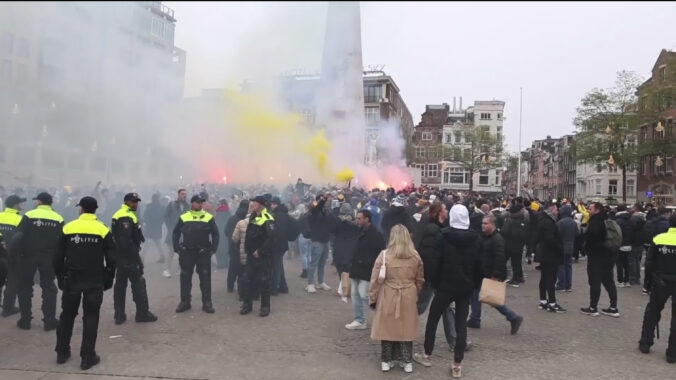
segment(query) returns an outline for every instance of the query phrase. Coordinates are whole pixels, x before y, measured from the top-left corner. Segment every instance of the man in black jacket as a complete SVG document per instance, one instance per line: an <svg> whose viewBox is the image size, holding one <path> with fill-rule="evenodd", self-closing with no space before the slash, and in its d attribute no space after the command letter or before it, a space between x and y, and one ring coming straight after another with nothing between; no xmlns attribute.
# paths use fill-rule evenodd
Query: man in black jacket
<svg viewBox="0 0 676 380"><path fill-rule="evenodd" d="M315 293L317 288L324 290L331 290L331 287L326 284L324 279L325 267L328 256L328 245L330 237L329 230L329 220L327 211L325 207L326 203L326 199L324 195L317 195L315 203L308 213L307 218L304 222L309 227L309 231L311 242L311 250L310 261L308 271L308 284L305 290L309 293ZM317 274L317 285L315 288L315 271Z"/></svg>
<svg viewBox="0 0 676 380"><path fill-rule="evenodd" d="M524 281L522 261L523 255L523 248L527 241L529 233L529 215L522 204L523 200L519 196L506 213L505 221L500 233L504 236L505 243L506 259L510 260L513 272L512 279L507 283L514 287L519 287Z"/></svg>
<svg viewBox="0 0 676 380"><path fill-rule="evenodd" d="M381 251L385 249L386 245L382 235L372 224L370 211L362 210L357 213L357 223L361 230L353 256L350 271L351 287L352 293L351 295L353 306L355 320L344 327L349 330L362 330L367 328L367 309L369 302L369 288L372 271L376 260Z"/></svg>
<svg viewBox="0 0 676 380"><path fill-rule="evenodd" d="M618 287L625 287L629 286L629 257L631 253L631 241L633 238L634 232L634 228L630 220L632 216L627 210L626 205L621 204L618 205L616 210L615 219L622 231L622 244L617 255L617 259L616 263Z"/></svg>
<svg viewBox="0 0 676 380"><path fill-rule="evenodd" d="M271 295L275 296L281 293L285 294L289 292L285 276L283 264L283 258L289 247L287 238L290 221L288 209L281 201L279 197L273 197L271 201L271 205L270 209L275 221L275 229L277 236L275 240L275 253L273 256L271 282Z"/></svg>
<svg viewBox="0 0 676 380"><path fill-rule="evenodd" d="M80 353L82 359L81 369L86 370L99 363L100 359L95 350L100 311L104 291L112 288L116 265L113 256L113 243L109 229L96 219L97 200L91 197L84 197L79 201L80 217L64 226L59 239L59 246L54 257L54 269L59 289L63 290L62 301L62 309L57 329L57 341L55 349L57 353L57 364L64 364L71 355L70 345L75 317L77 316L80 303L82 303L83 317L82 341Z"/></svg>
<svg viewBox="0 0 676 380"><path fill-rule="evenodd" d="M486 215L483 220L482 225L481 250L481 270L483 278L489 278L494 280L503 282L506 278L505 255L505 246L504 239L497 230L497 220L495 216L491 215ZM472 328L480 328L481 318L481 304L478 298L481 286L475 290L472 299L471 314L466 326ZM518 331L524 319L514 312L505 305L495 307L507 320L511 325L511 334L515 335Z"/></svg>
<svg viewBox="0 0 676 380"><path fill-rule="evenodd" d="M538 223L538 241L536 249L536 256L541 264L541 277L539 285L540 299L539 309L557 313L564 313L567 311L556 303L555 287L557 276L558 266L564 263L564 251L563 242L557 225L558 207L555 202L549 202L543 214Z"/></svg>
<svg viewBox="0 0 676 380"><path fill-rule="evenodd" d="M613 267L616 260L617 252L612 252L611 249L605 246L607 231L605 224L607 217L602 204L597 201L590 206L590 217L585 235L585 241L588 258L587 270L589 279L590 291L590 306L587 308L581 308L581 312L586 315L595 316L599 315L597 307L601 292L601 283L608 293L610 298L610 308L601 310L603 314L614 317L620 316L617 306L617 291L613 277Z"/></svg>
<svg viewBox="0 0 676 380"><path fill-rule="evenodd" d="M382 226L385 241L388 242L391 229L396 225L399 224L405 226L412 234L414 225L412 216L410 216L405 207L406 198L401 194L393 199L390 208L383 213Z"/></svg>
<svg viewBox="0 0 676 380"><path fill-rule="evenodd" d="M180 216L182 215L190 209L190 205L186 201L187 197L187 193L185 189L178 189L177 198L175 201L169 203L165 211L164 219L164 223L168 231L166 239L166 242L169 247L165 261L165 269L163 272L163 276L167 278L171 277L172 266L174 253L172 238L172 233L171 233L179 220Z"/></svg>

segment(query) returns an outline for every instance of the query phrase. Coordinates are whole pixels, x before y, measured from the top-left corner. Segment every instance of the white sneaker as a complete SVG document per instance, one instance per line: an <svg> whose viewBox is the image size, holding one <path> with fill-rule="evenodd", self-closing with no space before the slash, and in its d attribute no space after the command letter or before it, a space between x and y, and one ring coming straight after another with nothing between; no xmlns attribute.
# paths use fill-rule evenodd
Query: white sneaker
<svg viewBox="0 0 676 380"><path fill-rule="evenodd" d="M384 372L389 372L391 368L391 367L390 363L386 362L381 362L381 370Z"/></svg>
<svg viewBox="0 0 676 380"><path fill-rule="evenodd" d="M316 293L316 289L314 285L312 284L311 284L306 287L306 291L309 293Z"/></svg>
<svg viewBox="0 0 676 380"><path fill-rule="evenodd" d="M412 363L406 363L406 364L402 366L404 370L404 372L408 373L412 373L413 372L413 368Z"/></svg>
<svg viewBox="0 0 676 380"><path fill-rule="evenodd" d="M171 277L171 273L168 270L164 270L162 275L164 276L162 277L169 278Z"/></svg>
<svg viewBox="0 0 676 380"><path fill-rule="evenodd" d="M363 330L367 329L367 324L365 323L361 323L355 320L355 321L352 322L346 325L345 326L346 329L351 330Z"/></svg>
<svg viewBox="0 0 676 380"><path fill-rule="evenodd" d="M325 283L321 283L323 284L318 285L318 288L322 290L328 291L332 289L332 288Z"/></svg>

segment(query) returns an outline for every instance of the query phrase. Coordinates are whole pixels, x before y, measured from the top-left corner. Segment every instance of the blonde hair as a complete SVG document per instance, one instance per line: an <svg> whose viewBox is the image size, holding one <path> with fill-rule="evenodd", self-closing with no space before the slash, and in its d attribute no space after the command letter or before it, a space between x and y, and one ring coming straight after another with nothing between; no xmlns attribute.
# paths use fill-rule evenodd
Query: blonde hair
<svg viewBox="0 0 676 380"><path fill-rule="evenodd" d="M403 225L399 224L393 227L391 231L387 249L388 256L400 259L406 259L412 257L417 254L409 232Z"/></svg>

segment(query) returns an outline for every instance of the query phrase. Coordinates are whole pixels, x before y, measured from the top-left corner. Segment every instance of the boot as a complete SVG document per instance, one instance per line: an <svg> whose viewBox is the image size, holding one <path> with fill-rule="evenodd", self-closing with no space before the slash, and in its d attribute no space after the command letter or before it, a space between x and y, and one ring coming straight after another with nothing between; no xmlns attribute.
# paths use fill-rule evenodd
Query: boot
<svg viewBox="0 0 676 380"><path fill-rule="evenodd" d="M132 283L132 293L136 307L136 311L135 322L153 322L157 321L157 317L149 311L149 305L146 287L146 283L144 278L142 275L137 282Z"/></svg>
<svg viewBox="0 0 676 380"><path fill-rule="evenodd" d="M69 359L71 355L70 351L69 351L65 353L57 353L57 364L63 364Z"/></svg>
<svg viewBox="0 0 676 380"><path fill-rule="evenodd" d="M177 307L175 311L177 312L175 313L180 313L188 310L191 309L191 304L188 302L181 301Z"/></svg>
<svg viewBox="0 0 676 380"><path fill-rule="evenodd" d="M269 315L270 313L270 307L268 306L261 306L260 313L260 317L265 317Z"/></svg>
<svg viewBox="0 0 676 380"><path fill-rule="evenodd" d="M211 302L207 302L203 304L203 308L201 309L207 313L213 314L215 311Z"/></svg>
<svg viewBox="0 0 676 380"><path fill-rule="evenodd" d="M31 323L30 319L26 319L22 318L17 321L17 327L24 330L30 330L31 328Z"/></svg>
<svg viewBox="0 0 676 380"><path fill-rule="evenodd" d="M55 318L47 320L44 321L44 331L50 331L55 330L58 326L59 320Z"/></svg>
<svg viewBox="0 0 676 380"><path fill-rule="evenodd" d="M83 370L87 370L96 365L100 362L100 358L101 359L99 355L96 355L92 358L87 359L83 358L81 362L81 369Z"/></svg>
<svg viewBox="0 0 676 380"><path fill-rule="evenodd" d="M243 315L250 314L248 313L252 312L253 308L251 303L243 303L241 308L240 310L240 314Z"/></svg>
<svg viewBox="0 0 676 380"><path fill-rule="evenodd" d="M135 317L135 322L139 323L148 322L154 322L158 320L158 317L149 311L144 312L146 313L141 314L137 313Z"/></svg>
<svg viewBox="0 0 676 380"><path fill-rule="evenodd" d="M204 269L199 272L200 288L202 295L203 310L208 313L213 313L214 311L213 306L211 300L211 273L209 269Z"/></svg>

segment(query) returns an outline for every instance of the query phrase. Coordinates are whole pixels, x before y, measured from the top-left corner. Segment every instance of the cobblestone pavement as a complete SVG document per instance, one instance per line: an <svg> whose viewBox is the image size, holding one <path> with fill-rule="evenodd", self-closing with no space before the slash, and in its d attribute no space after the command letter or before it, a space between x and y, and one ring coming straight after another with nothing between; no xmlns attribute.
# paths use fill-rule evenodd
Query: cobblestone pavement
<svg viewBox="0 0 676 380"><path fill-rule="evenodd" d="M35 290L33 328L29 331L19 330L15 325L18 317L0 318L0 379L181 379L437 379L450 377L451 353L445 345L441 323L431 369L414 365L414 373L406 374L398 368L389 373L381 374L379 362L380 344L369 339L369 331L346 331L343 326L352 320L352 306L344 303L332 292L305 293L298 259L284 261L291 294L272 297L272 314L265 319L257 316L258 304L249 316L240 316L237 295L225 292L226 271L213 273L213 297L216 314L202 313L196 277L193 289L193 310L178 315L174 312L179 292L178 276L163 279L160 264L149 264L146 269L151 308L160 318L155 324L138 324L133 321L134 310L130 294L127 299L127 316L132 320L118 327L113 322L112 291L105 292L97 349L102 358L101 364L86 372L80 371L78 354L81 336L81 320L76 322L72 345L74 357L64 365L55 365L55 333L42 331L39 286ZM578 310L588 302L585 261L574 265L574 292L557 295L559 303L569 311L561 316L537 310L539 273L528 265L526 286L508 289L508 305L525 318L521 331L516 337L509 334L509 325L497 311L484 306L481 330L469 329L469 336L476 348L466 354L463 364L463 379L640 379L675 378L676 366L667 364L665 358L670 307L662 314L662 339L658 340L651 355L642 355L637 349L643 311L648 299L637 287L619 289L620 318L583 316ZM339 283L334 268L327 266L327 282L334 287ZM607 307L608 298L603 290L600 307ZM414 351L422 351L422 336L414 345ZM421 335L425 323L421 318Z"/></svg>

